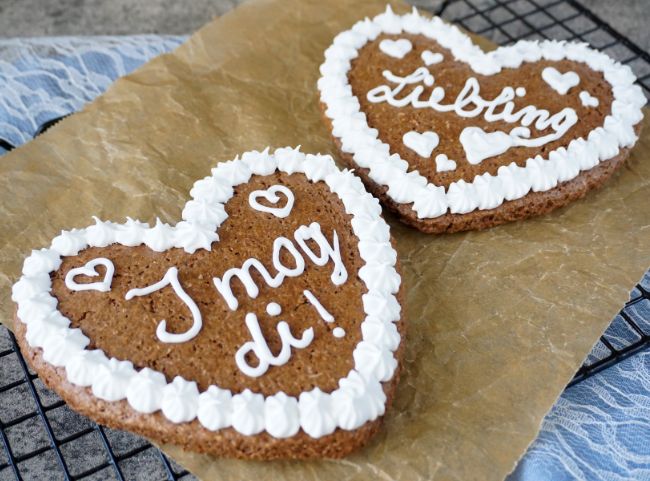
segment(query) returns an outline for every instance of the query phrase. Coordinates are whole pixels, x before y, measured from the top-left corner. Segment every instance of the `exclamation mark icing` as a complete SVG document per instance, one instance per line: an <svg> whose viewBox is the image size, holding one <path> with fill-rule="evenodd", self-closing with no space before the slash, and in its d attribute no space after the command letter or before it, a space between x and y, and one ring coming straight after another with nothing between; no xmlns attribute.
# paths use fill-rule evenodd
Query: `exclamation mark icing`
<svg viewBox="0 0 650 481"><path fill-rule="evenodd" d="M266 307L266 311L269 316L276 316L280 315L282 311L281 307L278 303L274 302L270 302Z"/></svg>
<svg viewBox="0 0 650 481"><path fill-rule="evenodd" d="M303 293L307 299L312 305L323 320L327 323L331 323L335 321L335 319L325 308L314 295L310 290L304 290ZM332 332L335 338L340 338L344 337L346 333L344 329L340 327L335 327Z"/></svg>

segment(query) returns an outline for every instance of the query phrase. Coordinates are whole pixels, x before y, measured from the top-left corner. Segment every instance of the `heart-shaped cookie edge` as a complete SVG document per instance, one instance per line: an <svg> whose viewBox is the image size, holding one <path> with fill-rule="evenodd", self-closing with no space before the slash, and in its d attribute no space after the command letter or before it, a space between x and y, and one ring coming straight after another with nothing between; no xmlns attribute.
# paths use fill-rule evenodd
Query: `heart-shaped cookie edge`
<svg viewBox="0 0 650 481"><path fill-rule="evenodd" d="M575 179L581 171L588 171L603 161L616 158L620 148L630 148L638 139L634 128L643 118L642 108L647 102L630 68L615 61L605 54L579 43L523 41L485 53L464 33L436 17L430 19L420 16L415 7L410 14L398 16L388 6L385 12L373 18L359 21L352 28L337 35L325 53L325 62L320 66L321 77L318 82L322 105L343 156L350 156L356 165L367 170L367 177L382 190L389 199L388 206L412 204L411 209L419 220L434 219L448 214L466 214L476 210L491 210L508 201L521 199L530 193L544 192L555 188L560 183ZM548 160L539 156L528 160L524 168L513 163L500 167L495 177L487 173L476 176L473 182L455 181L446 189L432 184L416 170L408 172L408 164L398 156L390 154L390 146L379 140L377 130L369 127L358 100L353 94L347 76L351 63L363 46L383 33L398 34L402 32L425 35L449 50L457 60L468 63L475 72L485 75L497 74L503 67L516 68L523 62L533 62L541 59L554 60L568 59L587 63L592 69L603 73L613 92L612 113L605 120L604 125L592 130L587 140L575 138L567 147L550 152ZM429 232L445 231L443 226ZM420 223L411 221L407 223L420 227Z"/></svg>
<svg viewBox="0 0 650 481"><path fill-rule="evenodd" d="M56 308L57 301L50 293L51 283L49 273L59 268L61 255L74 255L88 245L105 246L115 242L120 224L99 221L89 228L64 232L53 240L52 247L35 251L25 260L22 276L12 289L12 298L18 305L17 318L27 326L25 338L30 347L42 349L42 359L54 367L64 367L69 382L80 387L89 387L98 398L111 402L126 400L135 411L148 414L159 410L172 423L186 423L196 419L207 429L214 430L229 427L246 436L266 432L277 439L291 437L301 429L312 438L326 436L338 428L354 430L384 414L387 399L381 384L391 380L398 366L394 354L402 342L394 323L400 320L401 307L396 297L401 281L396 269L396 254L391 244L388 226L381 216L381 208L377 200L366 192L362 182L349 171L339 171L330 156L304 154L295 149L283 148L270 155L268 151L245 153L241 159L220 163L208 177L197 182L191 192L193 199L187 203L204 200L205 189L196 187L202 182L216 182L223 187L218 203L222 207L233 194L233 186L247 182L251 175L268 175L277 170L290 174L302 171L311 182L324 181L341 200L347 213L351 215L351 227L359 242L359 251L364 264L357 273L369 291L362 297L366 318L361 322L362 338L353 353L355 366L332 393L323 393L317 389L302 393L298 399L279 393L265 397L247 390L229 397L225 390L214 386L200 394L195 382L176 377L171 383L156 381L155 371L146 368L137 373L129 361L108 360L102 352L85 350L90 340L78 329L69 329L70 322ZM145 244L159 251L174 247L183 247L188 253L200 248L210 248L212 242L205 244L204 233L215 233L225 217L211 226L195 222L186 215L186 208L182 220L175 228L158 222L152 229L132 219L120 226L129 231L129 245ZM158 399L160 404L137 410L129 400L126 392L134 385L137 396L153 400ZM168 234L180 225L182 230L196 228L196 235L177 237ZM212 408L225 400L230 412L215 412ZM185 242L187 238L201 239L198 244ZM149 387L139 392L143 380ZM140 229L140 239L132 235ZM70 380L70 371L78 374ZM201 416L202 405L207 406Z"/></svg>

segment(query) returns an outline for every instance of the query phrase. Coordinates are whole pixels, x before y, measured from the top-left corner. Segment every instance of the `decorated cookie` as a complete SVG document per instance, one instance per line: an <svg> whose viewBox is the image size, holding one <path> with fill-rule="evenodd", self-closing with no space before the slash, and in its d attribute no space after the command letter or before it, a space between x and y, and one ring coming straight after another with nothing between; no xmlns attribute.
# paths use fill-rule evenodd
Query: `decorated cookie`
<svg viewBox="0 0 650 481"><path fill-rule="evenodd" d="M255 459L341 457L363 444L376 432L397 384L404 325L400 313L401 281L388 227L382 218L380 204L351 172L338 170L330 156L308 155L287 147L274 152L248 152L239 159L218 164L210 176L195 182L179 223L171 225L157 221L153 226L131 219L121 224L96 220L93 226L61 232L46 249L34 250L24 263L21 279L14 285L12 298L17 304L16 333L21 349L39 375L75 409L106 425L138 432L159 441L179 444L188 449L218 455Z"/></svg>
<svg viewBox="0 0 650 481"><path fill-rule="evenodd" d="M355 170L371 192L406 223L430 233L480 229L550 211L580 197L605 182L624 161L637 139L645 98L630 68L581 43L523 41L485 53L457 28L437 18L424 18L416 11L399 17L388 8L384 14L357 22L350 30L338 34L326 52L318 84L323 109L343 162Z"/></svg>

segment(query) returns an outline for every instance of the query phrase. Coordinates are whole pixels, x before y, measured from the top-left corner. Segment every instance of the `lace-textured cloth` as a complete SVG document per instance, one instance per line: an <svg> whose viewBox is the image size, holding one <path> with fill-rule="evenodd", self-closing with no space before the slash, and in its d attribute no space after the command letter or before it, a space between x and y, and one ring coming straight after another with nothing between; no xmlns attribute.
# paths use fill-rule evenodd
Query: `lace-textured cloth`
<svg viewBox="0 0 650 481"><path fill-rule="evenodd" d="M650 480L650 349L646 349L610 368L566 390L543 421L541 432L510 477L508 481L571 480ZM154 56L171 50L181 43L185 37L148 35L124 37L79 37L0 40L0 132L0 137L17 146L30 140L40 125L49 120L75 111L101 93L118 77L128 73ZM638 303L629 313L647 332L650 322L650 304ZM622 323L615 319L609 331L610 338L624 346L630 335ZM646 273L641 285L650 290L650 273ZM589 359L598 359L603 354L595 347Z"/></svg>
<svg viewBox="0 0 650 481"><path fill-rule="evenodd" d="M186 37L141 35L125 37L69 37L17 39L0 39L0 137L17 147L30 139L40 125L48 120L74 112L100 94L117 78L130 72L156 55L170 51L180 44Z"/></svg>

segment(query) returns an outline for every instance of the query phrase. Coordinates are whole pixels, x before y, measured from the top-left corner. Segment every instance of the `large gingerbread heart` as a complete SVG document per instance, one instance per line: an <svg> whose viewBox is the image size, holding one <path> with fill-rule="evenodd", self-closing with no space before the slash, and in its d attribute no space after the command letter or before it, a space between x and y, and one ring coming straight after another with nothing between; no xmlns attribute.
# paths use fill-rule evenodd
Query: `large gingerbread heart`
<svg viewBox="0 0 650 481"><path fill-rule="evenodd" d="M623 162L637 138L645 98L630 68L583 44L548 41L540 42L524 41L486 53L472 43L468 36L437 18L424 18L415 11L402 17L387 9L386 13L359 22L337 36L326 52L318 85L324 110L344 162L354 167L369 189L406 222L426 232L446 232L482 228L551 211L602 184Z"/></svg>
<svg viewBox="0 0 650 481"><path fill-rule="evenodd" d="M131 219L123 224L99 221L87 228L62 232L48 248L34 251L24 262L23 275L13 288L13 300L18 304L16 331L23 352L46 383L58 392L71 406L102 423L139 432L161 442L173 442L194 450L221 455L262 459L342 456L365 442L376 430L396 385L403 325L400 319L400 278L387 224L382 220L379 202L366 192L361 181L350 172L338 170L329 156L306 155L286 147L273 152L248 152L240 159L218 164L210 176L196 182L183 212L183 220L174 226L157 221L153 227Z"/></svg>

